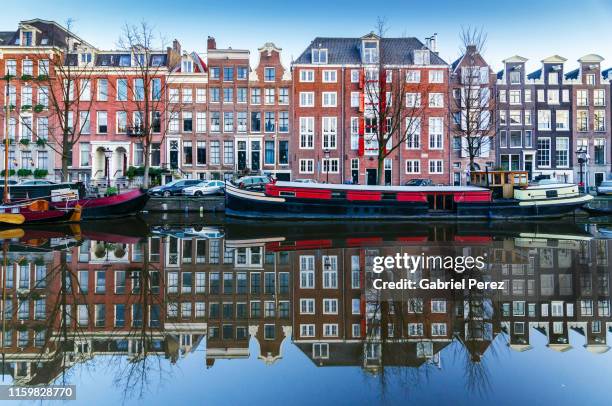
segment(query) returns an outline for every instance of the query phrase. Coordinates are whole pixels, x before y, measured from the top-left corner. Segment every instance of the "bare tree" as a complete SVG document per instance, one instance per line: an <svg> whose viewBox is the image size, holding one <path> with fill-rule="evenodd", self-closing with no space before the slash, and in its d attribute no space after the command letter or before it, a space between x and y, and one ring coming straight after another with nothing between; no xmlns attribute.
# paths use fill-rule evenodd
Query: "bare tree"
<svg viewBox="0 0 612 406"><path fill-rule="evenodd" d="M492 145L492 138L495 134L494 113L494 99L491 95L493 86L490 69L482 57L487 37L481 29L468 28L463 28L460 37L460 57L453 73L452 92L449 108L454 120L450 120L451 132L454 136L460 137L462 156L466 156L469 160L469 168L471 172L476 169L476 159L482 156L487 158Z"/></svg>
<svg viewBox="0 0 612 406"><path fill-rule="evenodd" d="M128 112L127 117L127 134L137 138L142 142L144 157L144 174L143 187L147 188L149 184L150 158L153 143L162 143L168 125L163 125L165 120L169 120L172 113L168 111L168 80L173 68L174 59L165 50L165 42L162 36L156 36L154 28L145 21L135 25L126 24L117 43L118 48L124 52L129 52L132 58L131 68L129 70L129 79L125 79L125 89L116 88L118 92L127 92L122 102L124 110ZM111 81L112 85L117 87L117 81Z"/></svg>
<svg viewBox="0 0 612 406"><path fill-rule="evenodd" d="M405 72L398 68L391 68L388 63L388 59L384 40L387 30L387 23L385 18L378 17L376 28L376 33L371 33L372 37L377 37L380 45L378 55L374 53L366 56L366 63L373 63L365 71L364 96L364 133L365 149L374 152L377 158L378 168L377 172L378 184L384 184L384 160L401 146L407 143L417 142L417 135L420 130L421 121L425 114L426 103L421 101L421 97L428 94L428 85L417 83L408 83Z"/></svg>

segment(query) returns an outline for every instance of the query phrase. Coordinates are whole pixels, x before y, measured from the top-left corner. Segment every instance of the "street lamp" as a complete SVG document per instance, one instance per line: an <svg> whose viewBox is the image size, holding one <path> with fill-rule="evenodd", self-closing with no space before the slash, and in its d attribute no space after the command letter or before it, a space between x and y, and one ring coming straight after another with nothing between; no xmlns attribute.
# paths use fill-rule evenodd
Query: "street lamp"
<svg viewBox="0 0 612 406"><path fill-rule="evenodd" d="M104 151L106 170L107 184L107 188L110 187L110 158L112 157L113 153L112 149L106 148Z"/></svg>
<svg viewBox="0 0 612 406"><path fill-rule="evenodd" d="M330 150L329 149L325 149L324 151L324 155L327 163L326 174L326 183L329 183L329 177L330 163L329 158L330 154ZM325 162L323 163L325 164ZM325 167L325 165L323 166Z"/></svg>
<svg viewBox="0 0 612 406"><path fill-rule="evenodd" d="M580 149L576 151L577 157L578 162L580 166L579 169L580 182L579 183L579 188L582 188L583 193L586 193L586 189L584 181L584 167L587 162L588 164L588 155L586 149L582 148L580 148Z"/></svg>

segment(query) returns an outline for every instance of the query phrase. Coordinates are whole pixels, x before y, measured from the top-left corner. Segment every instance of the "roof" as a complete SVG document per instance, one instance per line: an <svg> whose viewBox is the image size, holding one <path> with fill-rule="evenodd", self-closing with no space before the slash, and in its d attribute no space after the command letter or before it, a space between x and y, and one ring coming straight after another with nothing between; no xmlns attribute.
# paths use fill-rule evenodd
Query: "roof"
<svg viewBox="0 0 612 406"><path fill-rule="evenodd" d="M516 55L512 56L503 60L502 62L505 63L523 63L527 61L529 59L519 56L520 55Z"/></svg>
<svg viewBox="0 0 612 406"><path fill-rule="evenodd" d="M0 34L0 45L5 45L14 44L13 38L17 35L15 31L1 31Z"/></svg>
<svg viewBox="0 0 612 406"><path fill-rule="evenodd" d="M544 63L563 63L567 61L567 59L558 55L555 54L542 60L541 62Z"/></svg>
<svg viewBox="0 0 612 406"><path fill-rule="evenodd" d="M503 79L504 75L504 70L499 70L501 71L497 72L497 79L499 80Z"/></svg>
<svg viewBox="0 0 612 406"><path fill-rule="evenodd" d="M132 66L132 60L130 52L117 52L115 53L105 53L97 54L95 60L95 65L99 66L129 67ZM165 66L167 62L167 55L163 53L152 53L150 58L149 65L152 66ZM128 60L128 64L121 64L122 56L124 61ZM158 58L155 64L150 63L154 58Z"/></svg>
<svg viewBox="0 0 612 406"><path fill-rule="evenodd" d="M328 50L328 64L361 64L361 57L360 53L362 38L317 37L316 37L300 56L293 62L296 64L311 64L311 53L312 49L322 48ZM413 59L412 50L427 49L421 41L413 37L406 37L404 38L384 38L380 39L380 53L381 59L383 64L404 65L408 65L413 64ZM432 52L430 58L431 65L447 65L447 63L441 58L436 53Z"/></svg>
<svg viewBox="0 0 612 406"><path fill-rule="evenodd" d="M565 74L565 79L578 79L579 75L579 69L575 69Z"/></svg>
<svg viewBox="0 0 612 406"><path fill-rule="evenodd" d="M541 78L542 73L542 69L539 69L527 75L527 77L528 79L537 80Z"/></svg>
<svg viewBox="0 0 612 406"><path fill-rule="evenodd" d="M605 69L607 70L602 71L602 77L606 80L612 80L612 68Z"/></svg>
<svg viewBox="0 0 612 406"><path fill-rule="evenodd" d="M90 44L80 38L76 35L54 21L37 19L25 20L19 22L19 26L30 26L35 28L38 32L36 36L36 43L33 45L40 46L51 46L66 47L68 39L71 38L78 42L93 48ZM0 32L0 45L18 45L18 30L10 31Z"/></svg>
<svg viewBox="0 0 612 406"><path fill-rule="evenodd" d="M595 54L588 54L578 59L579 62L584 63L599 63L601 62L605 59L599 55Z"/></svg>

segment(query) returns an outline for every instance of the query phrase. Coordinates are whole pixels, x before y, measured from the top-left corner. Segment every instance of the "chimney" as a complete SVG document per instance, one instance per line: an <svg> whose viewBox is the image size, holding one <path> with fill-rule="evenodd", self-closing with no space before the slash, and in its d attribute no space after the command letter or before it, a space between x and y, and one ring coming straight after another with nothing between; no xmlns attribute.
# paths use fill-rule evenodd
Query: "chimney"
<svg viewBox="0 0 612 406"><path fill-rule="evenodd" d="M435 53L437 54L438 53L437 48L437 33L434 33L430 38L430 50Z"/></svg>
<svg viewBox="0 0 612 406"><path fill-rule="evenodd" d="M467 45L466 50L466 54L471 55L475 55L477 53L476 46L474 45Z"/></svg>
<svg viewBox="0 0 612 406"><path fill-rule="evenodd" d="M181 53L181 47L180 42L176 39L174 39L172 45L172 49L176 54L180 55Z"/></svg>
<svg viewBox="0 0 612 406"><path fill-rule="evenodd" d="M214 37L208 36L207 41L207 50L216 49L216 41Z"/></svg>

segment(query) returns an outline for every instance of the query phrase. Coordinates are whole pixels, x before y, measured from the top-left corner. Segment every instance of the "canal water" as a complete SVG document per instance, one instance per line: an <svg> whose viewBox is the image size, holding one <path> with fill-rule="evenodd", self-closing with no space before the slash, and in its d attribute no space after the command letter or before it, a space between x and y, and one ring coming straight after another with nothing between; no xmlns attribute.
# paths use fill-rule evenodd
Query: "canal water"
<svg viewBox="0 0 612 406"><path fill-rule="evenodd" d="M424 404L609 404L612 388L606 381L612 374L610 287L612 252L612 222L590 223L573 219L543 222L497 223L308 223L245 222L217 216L193 217L161 215L60 227L1 230L2 384L24 386L75 385L77 404ZM460 282L447 289L375 289L380 280ZM422 265L406 270L399 259L424 258ZM466 288L469 281L496 283L497 289ZM468 268L466 258L480 258L483 266Z"/></svg>

